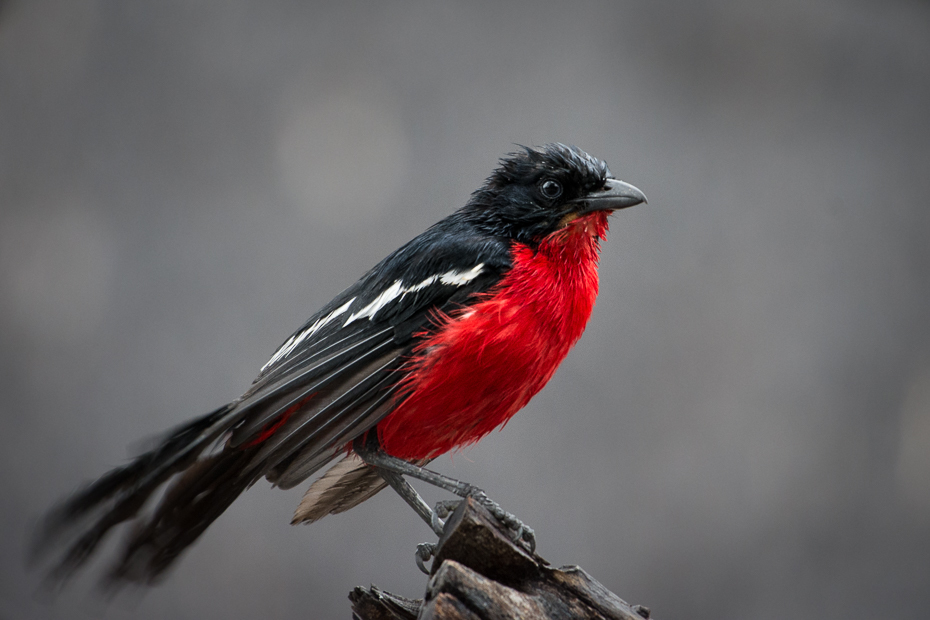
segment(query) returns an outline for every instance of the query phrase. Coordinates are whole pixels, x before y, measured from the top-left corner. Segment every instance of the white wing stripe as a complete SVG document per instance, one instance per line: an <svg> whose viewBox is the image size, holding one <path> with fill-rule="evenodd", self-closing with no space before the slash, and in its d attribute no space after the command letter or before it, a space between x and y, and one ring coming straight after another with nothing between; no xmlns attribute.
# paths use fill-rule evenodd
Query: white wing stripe
<svg viewBox="0 0 930 620"><path fill-rule="evenodd" d="M372 318L376 312L396 298L400 296L404 293L404 289L401 280L396 280L391 286L380 294L370 303L358 311L350 315L344 324L343 328L357 319L367 317Z"/></svg>
<svg viewBox="0 0 930 620"><path fill-rule="evenodd" d="M271 365L284 358L302 341L347 311L356 298L352 299L315 322L309 327L298 334L293 335L279 348L268 362L261 369L262 372Z"/></svg>
<svg viewBox="0 0 930 620"><path fill-rule="evenodd" d="M443 274L430 276L418 283L410 286L405 286L401 280L397 280L368 304L350 315L343 324L343 328L358 319L364 318L373 319L376 313L395 300L407 294L419 291L439 282L446 285L457 286L463 286L479 276L483 271L484 263L481 263L466 271L449 271ZM263 372L272 365L285 358L303 341L340 316L348 311L351 305L358 298L353 298L344 304L318 320L310 326L299 333L291 336L274 354L261 370Z"/></svg>
<svg viewBox="0 0 930 620"><path fill-rule="evenodd" d="M480 263L471 269L465 272L455 272L451 271L439 276L439 278L443 284L461 286L469 282L482 273L484 265L484 263Z"/></svg>
<svg viewBox="0 0 930 620"><path fill-rule="evenodd" d="M397 280L388 288L367 305L349 316L343 326L344 327L356 320L362 318L372 319L377 312L396 299L401 298L406 294L419 291L439 281L443 284L455 286L463 286L477 277L482 273L485 263L481 263L467 271L450 271L443 274L430 276L419 283L406 287L401 280Z"/></svg>

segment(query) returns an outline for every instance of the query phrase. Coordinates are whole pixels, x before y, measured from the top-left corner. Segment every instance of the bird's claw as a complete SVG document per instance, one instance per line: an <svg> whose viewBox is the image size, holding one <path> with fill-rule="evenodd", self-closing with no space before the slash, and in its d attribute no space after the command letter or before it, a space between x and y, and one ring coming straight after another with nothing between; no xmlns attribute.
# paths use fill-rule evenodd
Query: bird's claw
<svg viewBox="0 0 930 620"><path fill-rule="evenodd" d="M430 560L435 554L437 545L433 543L421 543L417 545L417 549L415 553L415 560L418 567L423 573L429 575L430 571L425 567L425 562Z"/></svg>
<svg viewBox="0 0 930 620"><path fill-rule="evenodd" d="M470 497L490 512L492 516L509 530L513 542L518 543L531 553L535 553L536 543L534 530L510 513L504 510L481 489L471 486L466 493L466 497ZM442 536L448 518L461 503L461 499L439 501L434 505L430 518L430 526L438 536ZM417 567L425 574L430 575L425 563L434 557L439 544L429 543L422 543L417 546L415 557Z"/></svg>
<svg viewBox="0 0 930 620"><path fill-rule="evenodd" d="M458 499L454 500L444 500L437 502L434 508L434 512L436 513L444 520L455 511L460 504L462 500Z"/></svg>
<svg viewBox="0 0 930 620"><path fill-rule="evenodd" d="M443 500L436 503L431 513L430 522L431 527L438 536L442 536L446 524L446 520L458 506L462 500Z"/></svg>
<svg viewBox="0 0 930 620"><path fill-rule="evenodd" d="M513 532L512 540L521 544L525 549L531 553L535 553L536 545L535 533L533 529L509 513L505 513L505 518L500 520Z"/></svg>
<svg viewBox="0 0 930 620"><path fill-rule="evenodd" d="M536 544L535 530L524 524L524 530L521 534L521 539L531 554L535 554Z"/></svg>
<svg viewBox="0 0 930 620"><path fill-rule="evenodd" d="M519 543L527 550L531 553L535 552L536 544L535 531L512 514L502 509L498 503L490 499L484 491L473 486L469 491L468 496L474 499L485 508L502 524L512 532L512 540Z"/></svg>
<svg viewBox="0 0 930 620"><path fill-rule="evenodd" d="M439 516L438 511L434 509L430 516L430 525L434 532L437 536L441 536L445 526L445 521Z"/></svg>

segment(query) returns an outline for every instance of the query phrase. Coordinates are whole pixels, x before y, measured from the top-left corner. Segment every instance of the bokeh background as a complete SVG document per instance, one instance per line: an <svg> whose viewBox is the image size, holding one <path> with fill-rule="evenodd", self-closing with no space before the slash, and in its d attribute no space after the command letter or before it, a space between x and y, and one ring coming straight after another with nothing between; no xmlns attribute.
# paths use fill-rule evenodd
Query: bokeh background
<svg viewBox="0 0 930 620"><path fill-rule="evenodd" d="M281 492L261 481L226 512L160 588L104 602L86 576L53 602L34 595L40 576L23 568L24 546L35 520L53 501L128 458L139 441L240 395L275 348L311 313L390 251L463 203L513 143L571 142L606 160L616 175L644 189L651 203L615 215L602 258L602 291L586 334L547 388L503 430L472 449L437 462L439 470L475 482L537 529L541 554L555 564L579 564L624 599L651 607L659 619L930 617L930 7L914 0L641 1L520 3L234 1L125 3L10 0L0 10L0 618L349 618L348 591L371 582L399 594L421 597L426 581L413 565L414 546L432 536L399 499L387 493L343 516L298 529L287 524L302 491Z"/></svg>

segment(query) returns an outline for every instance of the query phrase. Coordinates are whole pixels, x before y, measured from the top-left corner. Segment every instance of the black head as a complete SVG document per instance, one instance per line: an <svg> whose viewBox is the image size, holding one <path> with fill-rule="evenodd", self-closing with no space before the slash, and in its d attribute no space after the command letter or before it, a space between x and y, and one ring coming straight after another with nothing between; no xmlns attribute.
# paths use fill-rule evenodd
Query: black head
<svg viewBox="0 0 930 620"><path fill-rule="evenodd" d="M537 148L522 147L522 151L511 154L500 160L500 165L486 181L484 186L474 193L463 211L476 224L492 234L501 235L526 243L532 244L565 225L576 216L598 210L611 211L644 202L646 197L636 188L613 178L605 162L589 155L576 147L553 143Z"/></svg>

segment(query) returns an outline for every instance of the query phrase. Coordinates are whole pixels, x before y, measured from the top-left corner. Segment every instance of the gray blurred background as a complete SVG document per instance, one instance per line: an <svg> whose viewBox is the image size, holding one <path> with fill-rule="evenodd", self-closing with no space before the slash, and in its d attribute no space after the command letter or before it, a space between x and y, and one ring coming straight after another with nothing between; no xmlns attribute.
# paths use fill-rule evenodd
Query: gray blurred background
<svg viewBox="0 0 930 620"><path fill-rule="evenodd" d="M585 336L546 389L502 431L436 467L477 484L538 530L540 553L555 564L578 564L629 602L649 605L659 619L930 617L930 4L911 0L853 1L518 3L90 2L14 1L0 3L0 410L0 618L349 618L347 592L369 582L407 596L422 596L426 580L413 565L414 545L432 536L399 499L387 493L339 518L296 529L287 524L302 491L281 492L261 481L220 518L160 588L104 603L85 577L51 603L34 597L39 576L22 568L25 541L36 518L56 499L128 458L139 441L240 395L272 352L306 317L390 251L461 205L514 143L571 142L606 160L616 175L644 189L651 203L615 215L602 258L602 292Z"/></svg>

